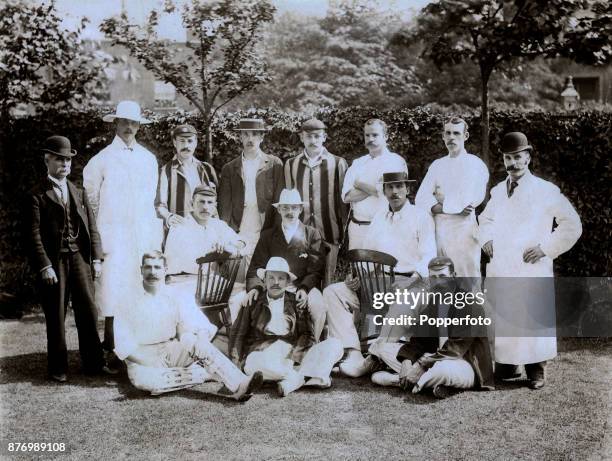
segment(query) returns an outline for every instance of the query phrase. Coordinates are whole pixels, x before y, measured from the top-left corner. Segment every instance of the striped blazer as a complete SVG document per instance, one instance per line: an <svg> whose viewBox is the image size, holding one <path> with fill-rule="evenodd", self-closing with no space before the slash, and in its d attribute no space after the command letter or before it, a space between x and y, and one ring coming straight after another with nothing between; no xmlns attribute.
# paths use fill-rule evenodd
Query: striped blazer
<svg viewBox="0 0 612 461"><path fill-rule="evenodd" d="M158 217L165 220L171 214L176 214L181 216L185 216L191 211L192 197L192 191L182 169L182 166L175 155L172 160L162 166L159 176L155 205ZM209 163L200 161L194 158L201 183L216 188L218 185L218 180L214 168Z"/></svg>
<svg viewBox="0 0 612 461"><path fill-rule="evenodd" d="M284 168L286 188L296 188L299 192L304 203L304 210L302 218L302 222L319 230L325 242L338 245L342 237L343 229L348 213L348 207L341 198L341 191L348 165L344 158L334 155L323 148L320 159L311 169L305 151L287 160Z"/></svg>

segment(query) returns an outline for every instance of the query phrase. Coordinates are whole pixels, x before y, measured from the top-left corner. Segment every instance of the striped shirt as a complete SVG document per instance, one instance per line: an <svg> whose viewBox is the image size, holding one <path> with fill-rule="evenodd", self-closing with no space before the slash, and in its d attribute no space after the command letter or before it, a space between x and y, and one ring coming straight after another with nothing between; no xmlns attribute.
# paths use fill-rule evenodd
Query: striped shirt
<svg viewBox="0 0 612 461"><path fill-rule="evenodd" d="M346 160L330 153L324 147L320 156L311 164L305 151L292 158L288 159L284 167L286 188L297 188L304 202L303 223L313 227L319 231L326 242L333 244L338 244L342 237L343 226L347 217L347 207L342 200L341 192L345 174L348 167Z"/></svg>
<svg viewBox="0 0 612 461"><path fill-rule="evenodd" d="M155 203L158 216L163 219L167 219L170 214L176 214L184 217L191 211L192 197L193 191L197 185L208 185L216 188L218 184L217 176L214 169L209 163L200 161L193 158L196 173L199 179L199 184L193 186L189 183L194 183L189 171L184 171L184 166L175 155L172 160L162 166L160 174Z"/></svg>

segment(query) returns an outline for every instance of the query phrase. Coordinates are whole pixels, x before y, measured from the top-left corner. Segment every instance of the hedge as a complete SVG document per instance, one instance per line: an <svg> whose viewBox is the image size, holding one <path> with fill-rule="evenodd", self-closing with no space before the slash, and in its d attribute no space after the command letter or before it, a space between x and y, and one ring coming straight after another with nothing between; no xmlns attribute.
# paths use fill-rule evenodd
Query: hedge
<svg viewBox="0 0 612 461"><path fill-rule="evenodd" d="M491 186L505 177L503 164L497 150L502 135L508 131L524 131L534 147L532 170L537 174L556 183L579 211L583 224L583 235L575 247L556 261L556 274L568 276L601 276L610 274L610 192L611 176L610 149L612 114L601 112L584 112L568 115L534 112L505 112L491 113ZM45 114L35 117L12 120L2 131L0 212L1 254L0 291L17 294L22 300L31 300L33 276L28 269L22 218L27 211L27 193L46 173L40 149L47 136L59 133L70 138L78 154L73 160L71 179L81 184L83 167L89 159L113 139L112 125L102 122L100 112L65 114ZM377 111L362 106L344 109L324 109L315 114L328 125L327 149L351 161L366 152L362 141L362 125L370 117L381 117L389 126L389 144L392 150L403 155L408 162L411 176L420 182L432 160L446 153L441 137L441 124L445 115L420 108L388 111ZM262 149L285 159L301 148L296 130L307 115L285 113L274 110L252 110L247 112L225 114L214 122L213 131L215 157L213 161L216 170L241 151L235 133L231 129L242 115L263 117L272 128L266 137ZM180 112L165 116L151 114L154 123L142 127L136 138L159 158L160 165L174 155L169 132L178 123L189 122L201 129L201 117ZM469 152L478 153L481 140L478 115L463 114L471 128L467 147Z"/></svg>

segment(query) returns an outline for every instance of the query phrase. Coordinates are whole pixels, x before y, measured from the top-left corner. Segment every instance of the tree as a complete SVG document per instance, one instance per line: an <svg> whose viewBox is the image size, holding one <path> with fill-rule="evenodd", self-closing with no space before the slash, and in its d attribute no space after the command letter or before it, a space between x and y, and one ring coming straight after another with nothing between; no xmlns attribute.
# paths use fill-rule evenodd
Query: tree
<svg viewBox="0 0 612 461"><path fill-rule="evenodd" d="M23 0L8 0L0 6L0 119L4 122L8 120L15 109L25 105L31 110L60 109L82 109L84 105L95 103L103 88L102 69L105 63L96 56L94 51L87 49L80 39L80 32L88 20L83 19L77 31L65 31L61 26L61 19L56 12L53 2L47 5L33 5Z"/></svg>
<svg viewBox="0 0 612 461"><path fill-rule="evenodd" d="M205 157L209 162L212 157L212 143L211 124L218 111L237 97L251 90L261 83L270 80L265 64L258 51L263 25L272 21L275 7L265 0L227 0L213 1L194 0L183 5L181 17L187 33L187 42L183 45L160 39L156 31L160 15L157 10L152 10L144 27L132 26L125 15L106 19L99 28L113 44L123 46L159 79L171 84L196 107L202 115L205 144ZM172 13L177 8L171 0L165 0L163 13Z"/></svg>
<svg viewBox="0 0 612 461"><path fill-rule="evenodd" d="M331 2L325 18L306 17L287 14L281 16L266 34L266 56L273 79L252 98L253 103L268 105L273 104L282 109L311 110L315 107L330 106L368 105L383 108L393 107L405 94L420 91L410 66L399 66L397 57L389 46L389 40L404 24L397 13L382 11L369 2L341 0Z"/></svg>
<svg viewBox="0 0 612 461"><path fill-rule="evenodd" d="M493 72L504 64L513 63L515 59L531 60L537 58L566 57L583 64L598 65L609 62L612 54L609 38L612 33L612 6L609 2L586 0L550 0L546 1L530 0L441 0L424 7L416 19L416 26L395 36L393 42L409 45L421 40L424 46L421 56L439 67L458 64L470 60L478 64L481 90L482 156L488 162L489 147L489 83Z"/></svg>

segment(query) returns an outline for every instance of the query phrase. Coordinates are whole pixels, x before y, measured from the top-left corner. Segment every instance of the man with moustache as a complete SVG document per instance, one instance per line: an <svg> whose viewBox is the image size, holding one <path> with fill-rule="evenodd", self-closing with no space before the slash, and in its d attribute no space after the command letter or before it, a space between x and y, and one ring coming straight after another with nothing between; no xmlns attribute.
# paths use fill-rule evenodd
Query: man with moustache
<svg viewBox="0 0 612 461"><path fill-rule="evenodd" d="M335 272L340 243L347 216L347 206L342 202L341 191L347 167L346 160L330 153L323 145L326 139L326 126L322 121L313 118L302 123L300 137L305 149L296 156L289 159L285 164L285 184L287 189L297 189L304 201L302 222L307 225L315 228L320 232L328 250L324 282L325 287L330 284Z"/></svg>
<svg viewBox="0 0 612 461"><path fill-rule="evenodd" d="M141 263L142 287L135 293L131 309L117 314L115 323L116 343L115 351L118 357L126 362L130 382L137 388L157 395L193 386L208 381L222 382L226 386L218 394L240 401L247 401L256 389L261 386L263 379L261 372L255 372L248 376L241 372L230 360L211 344L216 329L196 306L193 297L180 297L168 292L165 285L166 263L164 255L157 250L143 254Z"/></svg>
<svg viewBox="0 0 612 461"><path fill-rule="evenodd" d="M32 193L29 235L32 248L32 266L40 274L42 306L45 316L47 334L48 368L49 377L56 382L67 382L67 348L65 334L65 318L70 298L74 312L83 371L89 374L109 371L105 365L103 351L96 327L97 319L92 277L99 278L102 268L102 251L93 213L85 194L66 178L70 173L72 159L76 154L68 139L62 136L51 136L45 142L43 149L48 178Z"/></svg>
<svg viewBox="0 0 612 461"><path fill-rule="evenodd" d="M380 181L383 173L404 171L408 174L408 168L404 159L397 154L389 151L387 147L388 132L387 125L381 119L369 119L364 126L364 141L369 153L354 160L346 173L342 190L342 200L351 205L350 220L348 227L349 249L360 249L367 248L366 238L373 217L380 209L384 209L387 205Z"/></svg>
<svg viewBox="0 0 612 461"><path fill-rule="evenodd" d="M392 288L408 289L412 285L428 275L428 263L436 254L434 224L430 215L423 210L411 204L408 200L408 186L411 181L405 171L384 173L382 181L384 194L387 200L387 207L380 210L373 218L365 239L364 249L379 251L392 255L398 261L395 268L395 283ZM376 363L371 358L363 359L359 337L353 318L353 312L359 309L360 303L356 292L359 288L359 280L350 274L344 282L335 283L325 288L323 294L327 309L327 319L329 330L329 336L339 339L346 351L346 359L340 366L340 371L350 377L359 377L375 370ZM388 336L387 327L382 327L381 336Z"/></svg>
<svg viewBox="0 0 612 461"><path fill-rule="evenodd" d="M452 260L458 277L468 277L472 280L480 278L480 246L477 241L478 229L474 209L484 200L489 176L488 169L482 160L465 150L465 142L469 139L468 124L461 118L453 117L444 121L442 137L449 154L434 161L430 166L420 186L415 199L415 204L433 215L436 228L436 239L438 255L447 256Z"/></svg>
<svg viewBox="0 0 612 461"><path fill-rule="evenodd" d="M330 374L333 366L342 356L342 347L338 339L330 338L317 343L311 328L312 324L307 310L301 309L297 306L295 295L287 290L288 283L296 283L297 278L290 270L288 263L282 257L271 257L264 268L258 268L257 276L264 281L265 288L252 305L243 306L231 330L230 343L230 356L234 362L240 364L248 375L261 372L266 380L278 381L278 392L283 397L305 385L320 388L331 388L331 379Z"/></svg>
<svg viewBox="0 0 612 461"><path fill-rule="evenodd" d="M281 194L278 203L273 204L281 217L281 223L277 222L270 228L263 231L257 244L247 272L246 291L247 295L242 304L251 305L264 292L264 280L258 276L259 270L264 268L271 257L280 257L287 261L291 272L295 274L296 278L286 289L295 294L298 309L308 309L313 324L312 329L315 340L319 340L326 318L326 310L320 287L324 272L324 262L325 252L320 234L318 230L301 222L299 217L303 209L303 203L298 191L294 189L284 189ZM241 301L237 295L235 302Z"/></svg>
<svg viewBox="0 0 612 461"><path fill-rule="evenodd" d="M103 121L114 124L115 136L111 144L90 159L83 171L84 186L95 215L102 242L104 257L104 264L99 286L96 292L96 300L101 313L105 318L104 348L110 352L113 348L113 317L117 313L130 308L131 296L140 284L140 256L148 249L161 247L162 229L161 221L157 219L154 206L158 180L158 164L155 156L134 139L141 124L151 123L141 116L140 106L135 101L121 101L117 106L116 112L103 117Z"/></svg>
<svg viewBox="0 0 612 461"><path fill-rule="evenodd" d="M234 231L238 232L242 240L247 244L244 251L246 268L248 266L259 237L261 230L271 225L272 213L271 204L278 199L284 183L282 162L278 157L266 154L259 148L268 129L262 119L240 119L238 129L243 150L241 155L223 166L221 174L219 190L219 215Z"/></svg>
<svg viewBox="0 0 612 461"><path fill-rule="evenodd" d="M197 133L193 125L185 124L178 126L172 130L172 138L176 153L171 161L162 166L160 173L156 201L156 209L159 218L164 220L165 227L169 229L174 225L182 223L192 209L191 202L193 192L198 186L203 185L216 188L219 183L213 166L194 157L194 153L198 144Z"/></svg>
<svg viewBox="0 0 612 461"><path fill-rule="evenodd" d="M487 277L485 284L495 317L495 351L496 373L500 378L515 377L518 365L524 365L530 388L535 390L544 387L546 362L556 356L556 327L553 262L555 258L572 248L582 233L581 219L569 201L555 185L532 174L529 169L532 148L523 132L506 133L502 141L501 150L508 177L491 190L491 197L479 219L480 225L480 241L486 254L491 258L486 270Z"/></svg>

